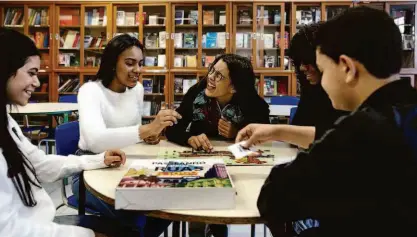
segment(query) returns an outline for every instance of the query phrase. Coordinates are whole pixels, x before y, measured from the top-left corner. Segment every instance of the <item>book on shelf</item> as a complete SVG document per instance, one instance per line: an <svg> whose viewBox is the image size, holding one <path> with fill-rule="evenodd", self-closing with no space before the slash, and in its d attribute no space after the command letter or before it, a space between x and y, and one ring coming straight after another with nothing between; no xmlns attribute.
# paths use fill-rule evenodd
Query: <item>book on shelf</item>
<svg viewBox="0 0 417 237"><path fill-rule="evenodd" d="M198 10L190 10L188 18L189 18L189 24L193 25L197 25L198 23Z"/></svg>
<svg viewBox="0 0 417 237"><path fill-rule="evenodd" d="M251 18L249 10L240 10L239 13L239 24L244 25L248 25L252 24L252 16Z"/></svg>
<svg viewBox="0 0 417 237"><path fill-rule="evenodd" d="M135 14L137 13L133 12L126 12L125 17L125 24L128 26L134 26L136 21L136 16Z"/></svg>
<svg viewBox="0 0 417 237"><path fill-rule="evenodd" d="M146 33L145 36L145 48L158 48L158 43L159 39L158 38L158 34L156 33Z"/></svg>
<svg viewBox="0 0 417 237"><path fill-rule="evenodd" d="M185 79L181 78L174 78L174 93L181 94L183 93L183 80Z"/></svg>
<svg viewBox="0 0 417 237"><path fill-rule="evenodd" d="M48 32L34 32L34 34L33 35L29 35L29 39L30 37L34 42L37 48L48 48L49 46L49 36Z"/></svg>
<svg viewBox="0 0 417 237"><path fill-rule="evenodd" d="M226 25L226 11L220 11L219 14L219 24L222 25Z"/></svg>
<svg viewBox="0 0 417 237"><path fill-rule="evenodd" d="M197 56L195 55L186 55L185 58L185 66L188 67L197 67Z"/></svg>
<svg viewBox="0 0 417 237"><path fill-rule="evenodd" d="M157 57L153 56L147 56L146 55L145 60L144 66L148 67L152 67L157 65Z"/></svg>
<svg viewBox="0 0 417 237"><path fill-rule="evenodd" d="M184 34L183 48L195 48L196 46L196 34L194 33L184 33L183 36Z"/></svg>
<svg viewBox="0 0 417 237"><path fill-rule="evenodd" d="M313 23L317 23L320 22L321 18L321 12L319 9L311 8L313 9L305 10L297 10L296 13L296 19L297 25L305 24L306 25Z"/></svg>
<svg viewBox="0 0 417 237"><path fill-rule="evenodd" d="M101 63L101 57L95 56L86 56L85 59L85 66L90 67L98 67Z"/></svg>
<svg viewBox="0 0 417 237"><path fill-rule="evenodd" d="M4 25L8 25L15 26L23 25L24 16L24 12L23 8L8 8L4 19Z"/></svg>
<svg viewBox="0 0 417 237"><path fill-rule="evenodd" d="M175 55L174 58L174 67L183 67L184 65L183 66L183 61L184 59L182 55Z"/></svg>
<svg viewBox="0 0 417 237"><path fill-rule="evenodd" d="M80 25L80 9L76 8L60 8L59 23L60 26L76 26Z"/></svg>
<svg viewBox="0 0 417 237"><path fill-rule="evenodd" d="M104 47L105 42L106 41L102 39L104 38L105 39L106 38L105 35L100 36L96 36L86 35L84 38L84 47L85 49L92 48L100 48ZM104 34L103 32L102 34Z"/></svg>
<svg viewBox="0 0 417 237"><path fill-rule="evenodd" d="M116 13L116 25L119 26L135 26L139 24L139 12L134 12L130 11L128 12L120 10L119 9Z"/></svg>
<svg viewBox="0 0 417 237"><path fill-rule="evenodd" d="M266 68L272 68L276 67L276 56L270 55L265 55L264 58L264 63L265 61L264 66Z"/></svg>
<svg viewBox="0 0 417 237"><path fill-rule="evenodd" d="M184 19L185 15L184 14L184 10L175 10L175 24L178 25L183 25L184 23Z"/></svg>
<svg viewBox="0 0 417 237"><path fill-rule="evenodd" d="M79 66L79 62L76 54L74 53L59 53L58 58L59 67L60 66L66 67Z"/></svg>
<svg viewBox="0 0 417 237"><path fill-rule="evenodd" d="M204 10L203 13L203 25L214 25L215 23L214 18L215 20L214 15L214 11L212 10Z"/></svg>
<svg viewBox="0 0 417 237"><path fill-rule="evenodd" d="M79 49L80 41L80 33L79 31L69 30L64 30L62 34L61 32L60 45L61 48L70 49L75 48Z"/></svg>
<svg viewBox="0 0 417 237"><path fill-rule="evenodd" d="M153 93L153 79L151 78L143 78L142 80L142 84L144 88L144 92L145 94L149 94Z"/></svg>
<svg viewBox="0 0 417 237"><path fill-rule="evenodd" d="M115 209L134 210L189 209L229 209L235 207L235 198L236 192L232 181L225 165L223 159L205 158L207 159L146 159L134 160L130 165L129 169L119 183L116 189L115 200Z"/></svg>
<svg viewBox="0 0 417 237"><path fill-rule="evenodd" d="M274 34L265 34L263 35L264 41L264 48L269 49L274 48Z"/></svg>
<svg viewBox="0 0 417 237"><path fill-rule="evenodd" d="M166 55L164 54L159 54L157 58L157 66L160 67L165 67L166 65Z"/></svg>
<svg viewBox="0 0 417 237"><path fill-rule="evenodd" d="M49 20L48 11L47 9L35 9L29 8L28 11L28 22L30 26L41 25L43 25L44 26L49 24Z"/></svg>
<svg viewBox="0 0 417 237"><path fill-rule="evenodd" d="M181 82L183 82L183 93L186 94L191 87L197 83L197 79L185 79Z"/></svg>
<svg viewBox="0 0 417 237"><path fill-rule="evenodd" d="M142 116L151 116L151 108L152 102L150 101L144 101L143 104L143 109Z"/></svg>
<svg viewBox="0 0 417 237"><path fill-rule="evenodd" d="M236 48L245 48L244 45L244 34L246 33L236 33Z"/></svg>
<svg viewBox="0 0 417 237"><path fill-rule="evenodd" d="M85 25L88 26L106 26L107 24L107 17L105 8L95 8L93 9L85 12Z"/></svg>
<svg viewBox="0 0 417 237"><path fill-rule="evenodd" d="M208 48L216 48L217 46L217 37L218 33L216 32L208 32L204 35L206 35L205 43L205 47Z"/></svg>
<svg viewBox="0 0 417 237"><path fill-rule="evenodd" d="M60 77L58 81L59 83L58 93L59 91L60 93L67 92L74 92L78 91L79 86L80 82L78 78L66 78L68 79L62 78Z"/></svg>
<svg viewBox="0 0 417 237"><path fill-rule="evenodd" d="M159 31L159 48L164 48L165 50L166 46L167 34L165 31L161 31L160 33Z"/></svg>
<svg viewBox="0 0 417 237"><path fill-rule="evenodd" d="M116 24L117 26L121 26L125 25L125 18L126 12L124 11L117 11L116 14Z"/></svg>
<svg viewBox="0 0 417 237"><path fill-rule="evenodd" d="M175 33L174 43L174 47L177 48L182 48L183 46L183 33Z"/></svg>
<svg viewBox="0 0 417 237"><path fill-rule="evenodd" d="M217 35L217 47L220 48L225 49L226 47L226 32L218 32Z"/></svg>

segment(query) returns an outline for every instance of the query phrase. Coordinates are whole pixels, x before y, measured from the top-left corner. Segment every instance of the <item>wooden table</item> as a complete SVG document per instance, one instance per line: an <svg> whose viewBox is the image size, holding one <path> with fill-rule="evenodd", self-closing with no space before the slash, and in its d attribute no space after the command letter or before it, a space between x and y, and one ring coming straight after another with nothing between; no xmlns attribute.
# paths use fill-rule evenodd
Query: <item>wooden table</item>
<svg viewBox="0 0 417 237"><path fill-rule="evenodd" d="M260 189L273 166L228 166L228 170L235 185L238 194L236 197L236 205L234 209L226 210L164 210L147 212L146 215L176 221L180 221L201 222L215 224L252 224L263 223L260 219L256 203ZM139 144L122 149L127 153L128 161L125 166L114 169L104 169L84 171L84 181L88 190L95 195L109 204L114 205L115 193L115 189L125 173L127 172L130 163L133 159L144 158L155 158L159 151L167 147L177 148L179 146L162 140L158 145L153 145ZM275 142L258 147L262 149L269 149L275 156L278 163L285 163L294 159L296 155L297 150L284 143ZM216 150L225 150L230 143L216 141L212 143ZM174 226L174 235L178 236L176 231L179 231L179 223L178 226Z"/></svg>
<svg viewBox="0 0 417 237"><path fill-rule="evenodd" d="M69 114L75 111L78 111L78 104L76 103L29 103L25 106L12 106L11 110L9 110L10 115L11 114L32 115L46 114L44 115L64 115L64 123L69 121L68 120L68 114Z"/></svg>

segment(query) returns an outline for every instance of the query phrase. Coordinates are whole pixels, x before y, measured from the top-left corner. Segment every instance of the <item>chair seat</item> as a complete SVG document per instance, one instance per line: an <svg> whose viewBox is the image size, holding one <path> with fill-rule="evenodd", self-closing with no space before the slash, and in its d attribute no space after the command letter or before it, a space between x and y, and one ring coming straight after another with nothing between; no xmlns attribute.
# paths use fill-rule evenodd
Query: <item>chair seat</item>
<svg viewBox="0 0 417 237"><path fill-rule="evenodd" d="M120 236L127 237L137 237L141 236L140 232L138 231L122 225L121 223L116 220L101 217L90 215L81 216L71 215L66 216L57 216L54 218L54 222L59 224L79 226L91 229L97 232L105 234L110 237L116 237Z"/></svg>
<svg viewBox="0 0 417 237"><path fill-rule="evenodd" d="M78 199L73 195L72 195L67 198L68 204L71 207L75 209L78 209L79 205ZM88 207L85 208L86 212L93 215L98 215L96 216L100 215L100 213Z"/></svg>

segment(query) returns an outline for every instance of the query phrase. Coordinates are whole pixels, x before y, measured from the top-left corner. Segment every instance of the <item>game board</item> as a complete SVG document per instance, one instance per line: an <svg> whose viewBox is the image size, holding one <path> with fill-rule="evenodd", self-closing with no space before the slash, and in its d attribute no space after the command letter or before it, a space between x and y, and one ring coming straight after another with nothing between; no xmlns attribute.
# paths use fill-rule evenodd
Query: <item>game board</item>
<svg viewBox="0 0 417 237"><path fill-rule="evenodd" d="M175 149L166 149L162 151L158 154L158 159L181 159L194 158L192 159L199 158L199 159L206 158L222 158L226 165L230 166L237 165L274 165L275 157L270 150L259 150L257 151L260 155L235 159L234 155L229 151L217 151L215 150L210 152L200 151L194 151L190 149L184 148L177 148Z"/></svg>

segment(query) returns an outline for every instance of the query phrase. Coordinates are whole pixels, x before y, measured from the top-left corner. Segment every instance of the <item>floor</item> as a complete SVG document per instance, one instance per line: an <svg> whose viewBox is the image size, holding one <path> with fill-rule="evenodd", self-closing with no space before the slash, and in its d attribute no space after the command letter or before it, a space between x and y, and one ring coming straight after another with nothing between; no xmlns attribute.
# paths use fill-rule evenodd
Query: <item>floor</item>
<svg viewBox="0 0 417 237"><path fill-rule="evenodd" d="M56 207L62 204L62 198L61 193L62 181L58 181L53 183L43 184L43 186L51 197ZM250 225L229 225L229 237L243 237L245 236L250 237ZM57 216L68 215L77 215L77 210L64 206L58 210L56 214ZM256 229L255 234L256 237L264 237L264 229L263 225L256 225ZM66 191L68 196L73 194L71 190L70 185L66 185ZM171 236L171 225L169 231L169 236ZM267 237L270 236L268 231Z"/></svg>

